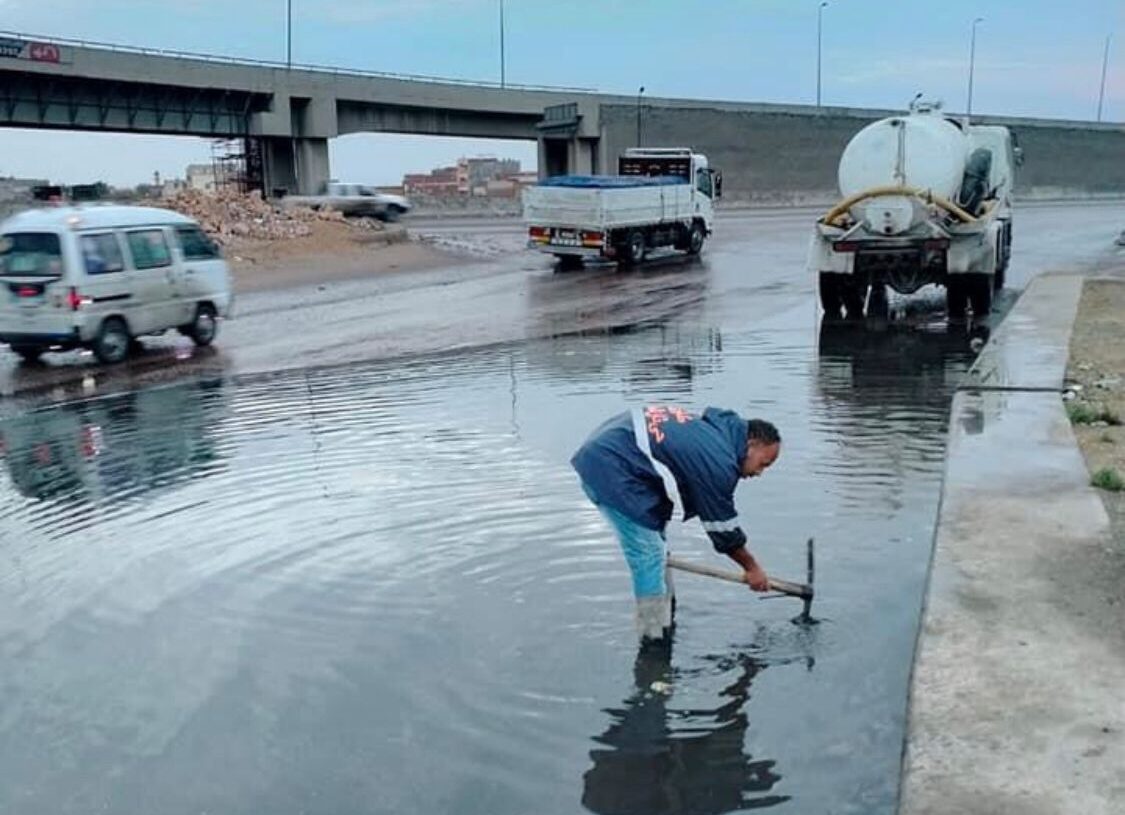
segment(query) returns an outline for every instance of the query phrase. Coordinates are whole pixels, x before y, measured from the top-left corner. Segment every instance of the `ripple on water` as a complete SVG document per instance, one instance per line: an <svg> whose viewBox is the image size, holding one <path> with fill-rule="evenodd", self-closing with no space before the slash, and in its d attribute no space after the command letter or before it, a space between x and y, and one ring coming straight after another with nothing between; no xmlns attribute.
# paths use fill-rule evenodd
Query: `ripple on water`
<svg viewBox="0 0 1125 815"><path fill-rule="evenodd" d="M894 776L910 646L940 475L949 386L942 376L871 373L866 357L818 354L816 340L802 331L720 333L683 325L538 343L472 354L154 389L15 416L1 426L8 479L1 484L0 653L16 667L1 679L7 704L0 716L0 769L21 778L38 811L76 811L99 800L126 812L145 783L182 811L237 810L250 799L277 811L328 810L489 812L666 811L670 800L637 799L654 790L720 812L762 805L795 812L853 803ZM785 601L760 603L736 588L684 576L676 582L683 607L674 654L635 654L626 568L603 521L582 495L566 458L596 423L635 400L725 405L776 420L785 436L785 454L768 476L740 490L739 505L757 551L776 573L800 577L805 537L818 537L825 623L811 634L787 622L797 609ZM676 551L701 560L715 557L698 529L676 526L671 539ZM837 755L831 746L857 732L864 756ZM11 789L0 791L0 809L19 810ZM880 791L872 811L890 812ZM864 729L871 718L893 724Z"/></svg>

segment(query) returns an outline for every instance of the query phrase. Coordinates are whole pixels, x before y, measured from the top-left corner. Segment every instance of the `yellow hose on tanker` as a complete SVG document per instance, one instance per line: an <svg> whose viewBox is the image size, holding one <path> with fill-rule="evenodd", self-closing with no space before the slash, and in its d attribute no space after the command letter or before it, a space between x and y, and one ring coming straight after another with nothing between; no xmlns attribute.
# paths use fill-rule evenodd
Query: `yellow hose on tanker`
<svg viewBox="0 0 1125 815"><path fill-rule="evenodd" d="M824 223L835 226L840 226L837 222L851 207L863 200L883 195L898 195L914 197L936 205L964 223L975 223L976 218L951 201L930 191L912 187L887 185L869 189L845 198L829 211L822 219Z"/></svg>

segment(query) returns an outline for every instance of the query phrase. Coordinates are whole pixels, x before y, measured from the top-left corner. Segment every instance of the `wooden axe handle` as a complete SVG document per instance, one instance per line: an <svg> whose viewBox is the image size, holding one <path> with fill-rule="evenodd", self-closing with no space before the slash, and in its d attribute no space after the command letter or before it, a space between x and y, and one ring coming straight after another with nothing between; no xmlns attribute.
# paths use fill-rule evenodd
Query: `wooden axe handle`
<svg viewBox="0 0 1125 815"><path fill-rule="evenodd" d="M667 560L667 567L675 569L739 584L746 585L743 571L730 571L669 556ZM813 597L813 591L810 586L770 577L769 586L771 590L799 598L805 599Z"/></svg>

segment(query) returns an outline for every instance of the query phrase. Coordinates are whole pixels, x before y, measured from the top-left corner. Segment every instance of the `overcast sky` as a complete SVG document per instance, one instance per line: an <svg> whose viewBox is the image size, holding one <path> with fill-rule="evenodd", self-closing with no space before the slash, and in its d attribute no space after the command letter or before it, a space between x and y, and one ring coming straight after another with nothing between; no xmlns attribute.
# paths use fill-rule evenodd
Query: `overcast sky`
<svg viewBox="0 0 1125 815"><path fill-rule="evenodd" d="M980 15L973 109L983 113L1089 120L1095 117L1106 34L1113 33L1103 118L1125 121L1125 0L943 0L940 4L914 0L832 0L823 13L823 99L825 104L902 108L918 90L944 101L951 111L965 106L971 22ZM817 0L567 0L505 0L508 81L518 83L573 86L633 94L642 83L651 96L803 103L815 101ZM499 79L499 0L293 0L295 62L482 80ZM0 27L15 32L273 60L285 60L285 0L0 0ZM46 177L66 183L102 179L127 185L151 179L154 172L177 177L188 162L210 160L210 144L201 139L0 130L0 175ZM336 139L332 146L333 176L372 183L397 183L404 172L424 171L467 154L503 154L535 166L534 144L371 134Z"/></svg>

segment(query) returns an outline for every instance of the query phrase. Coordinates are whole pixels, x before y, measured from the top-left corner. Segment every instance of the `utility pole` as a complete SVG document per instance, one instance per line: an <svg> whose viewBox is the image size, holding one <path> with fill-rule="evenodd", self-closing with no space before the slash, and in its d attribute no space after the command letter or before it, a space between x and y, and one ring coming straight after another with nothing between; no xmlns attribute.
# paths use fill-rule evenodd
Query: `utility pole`
<svg viewBox="0 0 1125 815"><path fill-rule="evenodd" d="M286 61L287 67L291 69L292 65L292 0L287 0L287 24L286 28L287 34L287 57Z"/></svg>
<svg viewBox="0 0 1125 815"><path fill-rule="evenodd" d="M817 73L816 96L816 105L819 109L821 105L822 75L822 25L823 11L828 5L827 0L821 2L818 8L817 23Z"/></svg>
<svg viewBox="0 0 1125 815"><path fill-rule="evenodd" d="M636 106L636 137L637 147L642 147L642 115L641 100L642 96L645 91L645 87L643 85L639 87Z"/></svg>
<svg viewBox="0 0 1125 815"><path fill-rule="evenodd" d="M1102 118L1107 72L1109 57L1111 38L1112 35L1107 35L1106 38L1103 59L1099 97L1097 111L1097 121L1101 122Z"/></svg>
<svg viewBox="0 0 1125 815"><path fill-rule="evenodd" d="M500 12L500 82L501 88L505 88L506 80L505 33L505 5L504 0L499 0Z"/></svg>
<svg viewBox="0 0 1125 815"><path fill-rule="evenodd" d="M984 20L978 16L972 23L969 75L968 95L966 116L971 118L973 97L973 88L975 64L975 50L977 25Z"/></svg>

